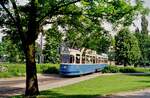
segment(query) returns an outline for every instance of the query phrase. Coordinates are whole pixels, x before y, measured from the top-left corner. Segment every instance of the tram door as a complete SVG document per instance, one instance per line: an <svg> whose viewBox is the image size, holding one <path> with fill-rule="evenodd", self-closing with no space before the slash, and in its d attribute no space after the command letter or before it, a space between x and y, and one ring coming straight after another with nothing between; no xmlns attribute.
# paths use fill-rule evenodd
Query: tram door
<svg viewBox="0 0 150 98"><path fill-rule="evenodd" d="M70 63L74 63L75 60L73 55L70 55Z"/></svg>

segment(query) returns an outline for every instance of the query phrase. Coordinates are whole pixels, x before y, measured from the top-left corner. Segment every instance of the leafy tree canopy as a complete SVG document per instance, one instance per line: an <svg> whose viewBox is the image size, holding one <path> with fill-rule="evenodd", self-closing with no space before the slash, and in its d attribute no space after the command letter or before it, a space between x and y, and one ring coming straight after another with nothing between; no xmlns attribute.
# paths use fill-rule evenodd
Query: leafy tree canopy
<svg viewBox="0 0 150 98"><path fill-rule="evenodd" d="M127 63L129 65L133 65L137 63L141 56L141 52L139 46L137 38L127 29L124 29L120 31L119 32L115 37L116 41L115 52L116 50L116 61L117 61L125 65L126 67Z"/></svg>
<svg viewBox="0 0 150 98"><path fill-rule="evenodd" d="M97 24L97 25L104 19L114 24L130 25L130 24L134 18L134 17L141 7L141 4L138 2L133 6L128 2L125 0L71 0L24 0L28 2L24 5L19 5L17 1L18 0L0 0L0 17L1 15L0 23L1 21L0 27L5 28L3 31L5 33L9 36L15 41L21 42L21 45L26 57L26 74L27 78L26 85L26 95L35 95L39 93L38 88L37 77L36 72L35 51L35 41L37 38L39 34L43 29L43 25L50 24L58 26L60 26L68 31L71 30L76 31L83 33L81 32L87 33L87 29L92 27L93 25ZM139 1L141 0L137 0L135 1Z"/></svg>

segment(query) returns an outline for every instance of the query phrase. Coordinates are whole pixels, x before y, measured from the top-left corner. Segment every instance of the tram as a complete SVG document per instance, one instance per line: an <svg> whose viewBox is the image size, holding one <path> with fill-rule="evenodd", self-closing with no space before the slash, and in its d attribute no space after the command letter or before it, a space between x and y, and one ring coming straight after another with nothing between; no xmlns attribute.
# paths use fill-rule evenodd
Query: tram
<svg viewBox="0 0 150 98"><path fill-rule="evenodd" d="M108 56L105 54L98 55L96 52L96 51L89 49L81 48L83 49L76 49L64 48L63 50L62 48L60 59L61 59L60 70L60 74L66 76L71 76L80 75L84 74L93 73L97 71L101 71L103 68L107 66L108 60Z"/></svg>

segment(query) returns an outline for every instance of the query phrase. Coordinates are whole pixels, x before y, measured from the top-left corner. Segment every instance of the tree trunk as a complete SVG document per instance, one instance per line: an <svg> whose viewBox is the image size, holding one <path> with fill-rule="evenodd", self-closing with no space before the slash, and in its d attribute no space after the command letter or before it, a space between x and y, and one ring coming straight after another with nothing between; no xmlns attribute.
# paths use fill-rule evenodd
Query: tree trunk
<svg viewBox="0 0 150 98"><path fill-rule="evenodd" d="M31 44L27 44L25 48L26 60L26 88L25 95L28 96L38 95L39 93L38 85L37 76L36 71L37 73L36 69L35 54L35 42Z"/></svg>
<svg viewBox="0 0 150 98"><path fill-rule="evenodd" d="M128 66L127 65L127 63L125 59L124 61L124 67Z"/></svg>

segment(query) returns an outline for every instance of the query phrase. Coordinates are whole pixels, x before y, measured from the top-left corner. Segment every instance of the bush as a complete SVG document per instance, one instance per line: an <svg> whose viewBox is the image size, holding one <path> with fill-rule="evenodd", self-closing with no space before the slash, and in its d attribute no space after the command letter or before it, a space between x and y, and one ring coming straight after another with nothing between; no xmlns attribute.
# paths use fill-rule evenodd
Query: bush
<svg viewBox="0 0 150 98"><path fill-rule="evenodd" d="M102 73L149 73L150 72L150 68L145 68L135 67L137 68L131 67L122 67L112 66L109 66L105 67L102 71Z"/></svg>
<svg viewBox="0 0 150 98"><path fill-rule="evenodd" d="M129 67L123 67L119 69L119 72L124 73L134 73L139 72L135 69L137 68Z"/></svg>
<svg viewBox="0 0 150 98"><path fill-rule="evenodd" d="M43 73L50 74L58 74L59 72L59 70L55 67L49 67L48 69L44 70L43 69Z"/></svg>
<svg viewBox="0 0 150 98"><path fill-rule="evenodd" d="M116 66L109 66L105 67L102 71L102 73L118 73L119 72L119 68Z"/></svg>
<svg viewBox="0 0 150 98"><path fill-rule="evenodd" d="M14 77L19 76L25 76L26 72L26 68L25 64L16 64L2 63L1 65L0 63L1 69L3 68L7 68L6 72L5 69L3 72L3 69L0 73L0 78L11 77L12 77L16 76ZM37 64L36 68L37 66L37 73L52 73L50 74L55 73L59 73L59 64Z"/></svg>

